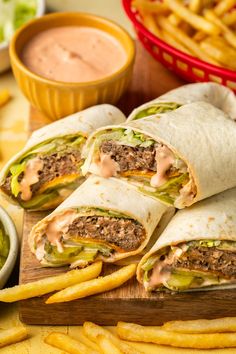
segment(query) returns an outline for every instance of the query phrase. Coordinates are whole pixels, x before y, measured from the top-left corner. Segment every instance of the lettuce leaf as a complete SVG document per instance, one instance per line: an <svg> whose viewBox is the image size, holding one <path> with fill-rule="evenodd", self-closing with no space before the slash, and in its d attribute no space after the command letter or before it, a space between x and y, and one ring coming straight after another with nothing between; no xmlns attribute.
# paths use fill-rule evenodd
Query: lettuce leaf
<svg viewBox="0 0 236 354"><path fill-rule="evenodd" d="M147 117L152 115L165 113L169 111L172 111L180 107L181 107L181 105L173 102L167 103L169 102L157 102L159 103L154 103L149 107L138 112L133 119L134 120L135 120ZM158 116L157 118L159 118Z"/></svg>
<svg viewBox="0 0 236 354"><path fill-rule="evenodd" d="M18 179L21 173L25 171L26 163L26 161L21 162L23 163L16 164L11 167L10 170L12 176L11 181L11 190L14 197L17 197L20 191L20 185Z"/></svg>

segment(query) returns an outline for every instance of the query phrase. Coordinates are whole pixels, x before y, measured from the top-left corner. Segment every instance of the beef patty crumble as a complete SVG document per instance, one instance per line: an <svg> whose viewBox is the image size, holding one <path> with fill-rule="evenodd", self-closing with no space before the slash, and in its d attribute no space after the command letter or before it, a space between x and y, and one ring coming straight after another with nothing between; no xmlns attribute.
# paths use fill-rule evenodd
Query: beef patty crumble
<svg viewBox="0 0 236 354"><path fill-rule="evenodd" d="M43 169L38 172L39 176L39 181L31 186L31 191L33 192L33 196L37 192L44 183L54 180L56 177L60 177L66 175L75 174L79 174L78 165L81 160L81 154L79 150L75 150L68 151L68 150L61 152L54 152L50 154L46 155L37 155L38 158L43 161ZM11 182L12 176L10 172L6 178L4 183L1 187L3 191L9 195L12 195L11 188ZM21 173L18 178L19 183L23 179L24 173ZM20 202L21 200L20 192L17 197Z"/></svg>
<svg viewBox="0 0 236 354"><path fill-rule="evenodd" d="M221 250L214 247L202 247L198 247L190 248L187 252L183 253L180 258L175 261L173 265L176 268L184 268L198 271L209 272L221 277L228 278L236 278L236 251L234 252L230 250Z"/></svg>
<svg viewBox="0 0 236 354"><path fill-rule="evenodd" d="M108 155L119 164L120 169L121 173L123 171L139 169L143 170L144 169L155 171L157 170L155 157L156 153L156 149L159 144L157 143L151 146L147 147L140 147L142 146L133 147L125 145L121 145L114 141L109 140L107 141L103 141L100 148L100 152L104 154Z"/></svg>
<svg viewBox="0 0 236 354"><path fill-rule="evenodd" d="M141 244L145 237L145 233L142 225L134 220L130 219L117 218L113 217L101 216L82 216L75 219L72 224L68 227L67 235L73 238L79 237L91 239L96 239L107 242L113 244L117 246L125 251L129 251L136 250Z"/></svg>

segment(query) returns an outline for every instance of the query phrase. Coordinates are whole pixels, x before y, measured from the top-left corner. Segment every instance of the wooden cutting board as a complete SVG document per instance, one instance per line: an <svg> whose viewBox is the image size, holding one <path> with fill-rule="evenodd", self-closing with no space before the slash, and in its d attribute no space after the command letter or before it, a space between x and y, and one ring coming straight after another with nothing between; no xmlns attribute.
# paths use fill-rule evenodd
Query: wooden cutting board
<svg viewBox="0 0 236 354"><path fill-rule="evenodd" d="M58 325L81 325L85 320L92 321L104 325L115 325L119 320L139 323L145 325L158 325L168 320L181 319L212 318L228 316L236 316L236 291L232 290L178 294L147 294L134 278L121 287L115 290L99 295L66 303L46 305L45 300L48 296L30 299L22 301L20 305L20 318L25 324ZM158 63L137 43L137 54L133 78L128 91L117 105L127 114L135 107L185 83ZM42 268L36 259L31 253L28 246L27 239L29 233L34 224L48 214L44 212L25 212L24 219L23 239L21 252L20 271L20 283L25 283L64 272L66 268ZM29 122L30 132L51 122L36 110L31 109ZM118 268L115 266L105 266L104 273L108 273Z"/></svg>

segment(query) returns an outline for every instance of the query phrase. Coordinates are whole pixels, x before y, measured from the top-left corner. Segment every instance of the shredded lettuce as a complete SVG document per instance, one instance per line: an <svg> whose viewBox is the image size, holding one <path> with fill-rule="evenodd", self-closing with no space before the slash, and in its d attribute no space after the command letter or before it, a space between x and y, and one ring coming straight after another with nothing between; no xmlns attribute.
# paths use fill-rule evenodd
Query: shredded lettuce
<svg viewBox="0 0 236 354"><path fill-rule="evenodd" d="M173 102L167 103L169 102L157 102L159 103L154 103L149 107L138 112L133 119L134 120L135 120L147 117L152 115L165 113L169 111L172 111L180 107L181 107L181 105Z"/></svg>
<svg viewBox="0 0 236 354"><path fill-rule="evenodd" d="M37 0L0 0L0 42L8 42L14 34L15 30L36 16L37 6Z"/></svg>
<svg viewBox="0 0 236 354"><path fill-rule="evenodd" d="M58 195L57 191L53 191L50 193L45 193L37 195L29 200L30 201L19 201L20 205L25 209L33 209L31 210L37 209L40 207L41 207L57 197L58 197Z"/></svg>

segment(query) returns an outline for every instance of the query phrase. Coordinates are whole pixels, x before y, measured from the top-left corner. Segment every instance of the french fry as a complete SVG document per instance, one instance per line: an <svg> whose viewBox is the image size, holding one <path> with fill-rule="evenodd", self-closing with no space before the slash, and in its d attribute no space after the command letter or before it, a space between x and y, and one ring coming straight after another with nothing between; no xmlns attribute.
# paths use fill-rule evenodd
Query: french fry
<svg viewBox="0 0 236 354"><path fill-rule="evenodd" d="M216 15L221 16L235 6L235 0L222 0L215 6L214 11Z"/></svg>
<svg viewBox="0 0 236 354"><path fill-rule="evenodd" d="M168 19L172 25L177 26L181 23L181 21L180 16L179 18L176 14L172 13L168 16Z"/></svg>
<svg viewBox="0 0 236 354"><path fill-rule="evenodd" d="M213 11L209 9L204 11L204 17L219 27L219 28L223 33L224 37L228 42L231 45L235 48L236 48L236 36L221 20L217 17Z"/></svg>
<svg viewBox="0 0 236 354"><path fill-rule="evenodd" d="M0 348L4 347L8 345L16 343L22 341L28 337L28 332L26 328L24 327L12 327L12 328L4 330L0 330Z"/></svg>
<svg viewBox="0 0 236 354"><path fill-rule="evenodd" d="M183 348L204 349L227 348L236 347L236 333L225 333L203 334L188 334L172 332L163 330L161 327L146 327L131 323L118 322L117 327L117 332L120 337L121 338L126 340L142 342L148 342L157 344L162 345L166 345Z"/></svg>
<svg viewBox="0 0 236 354"><path fill-rule="evenodd" d="M0 91L0 107L7 103L10 99L11 97L10 92L6 89L4 89Z"/></svg>
<svg viewBox="0 0 236 354"><path fill-rule="evenodd" d="M202 50L200 46L196 43L181 30L178 28L169 23L166 18L161 16L159 17L158 18L158 23L162 29L166 31L171 35L183 45L187 47L193 54L201 59L211 63L214 64L218 65L218 62L217 62L211 58Z"/></svg>
<svg viewBox="0 0 236 354"><path fill-rule="evenodd" d="M230 12L225 14L222 18L223 23L228 26L230 26L234 24L236 24L236 9L235 9Z"/></svg>
<svg viewBox="0 0 236 354"><path fill-rule="evenodd" d="M199 42L206 38L207 36L207 34L201 31L198 31L194 34L193 39L193 40Z"/></svg>
<svg viewBox="0 0 236 354"><path fill-rule="evenodd" d="M101 350L103 354L122 354L122 352L113 344L111 340L104 336L100 335L99 337L98 335L97 341Z"/></svg>
<svg viewBox="0 0 236 354"><path fill-rule="evenodd" d="M189 5L189 10L192 11L192 12L197 14L200 13L203 3L202 5L202 0L190 0Z"/></svg>
<svg viewBox="0 0 236 354"><path fill-rule="evenodd" d="M173 36L170 35L167 31L163 30L162 32L162 36L165 41L170 45L190 55L194 55L193 53L182 44L176 40Z"/></svg>
<svg viewBox="0 0 236 354"><path fill-rule="evenodd" d="M80 331L78 335L78 340L85 345L90 348L94 350L95 351L100 352L100 349L97 343L97 342L91 340L85 335Z"/></svg>
<svg viewBox="0 0 236 354"><path fill-rule="evenodd" d="M120 286L135 275L137 264L131 264L116 271L106 276L95 279L90 280L67 288L61 291L56 293L47 299L46 303L49 304L59 302L65 302L84 297L92 295L111 290Z"/></svg>
<svg viewBox="0 0 236 354"><path fill-rule="evenodd" d="M142 354L142 352L135 349L133 347L119 339L108 330L91 322L84 322L83 326L83 330L86 336L91 340L95 342L96 342L99 335L101 335L105 337L114 343L116 347L117 347L125 354Z"/></svg>
<svg viewBox="0 0 236 354"><path fill-rule="evenodd" d="M25 284L15 286L15 287L0 290L0 301L5 302L13 302L34 297L43 295L51 292L56 290L60 290L68 287L72 285L84 282L84 281L96 278L100 273L102 269L102 262L96 262L91 265L83 269L78 269L69 271L66 273L57 276L45 278L37 281Z"/></svg>
<svg viewBox="0 0 236 354"><path fill-rule="evenodd" d="M148 12L154 14L165 14L169 13L169 8L163 3L158 1L154 2L152 2L148 0L134 0L132 3L133 6L138 9L147 13Z"/></svg>
<svg viewBox="0 0 236 354"><path fill-rule="evenodd" d="M201 320L181 321L170 321L165 323L162 327L164 330L181 333L209 333L232 332L236 332L236 317L226 317L224 318L214 319L210 320L200 319Z"/></svg>
<svg viewBox="0 0 236 354"><path fill-rule="evenodd" d="M52 346L65 351L72 354L99 354L99 352L93 350L82 343L74 339L68 335L63 333L55 332L51 332L44 340L44 342Z"/></svg>
<svg viewBox="0 0 236 354"><path fill-rule="evenodd" d="M161 33L153 16L154 15L148 14L143 14L143 22L146 28L152 33L156 36L160 38L161 38Z"/></svg>
<svg viewBox="0 0 236 354"><path fill-rule="evenodd" d="M216 60L228 67L230 66L232 69L236 69L236 51L230 47L220 38L216 37L211 37L213 38L208 38L200 43L201 48L207 52Z"/></svg>
<svg viewBox="0 0 236 354"><path fill-rule="evenodd" d="M176 14L182 19L186 22L190 24L195 29L203 31L211 35L215 35L219 34L220 30L219 29L215 24L210 22L202 17L192 12L181 3L177 0L165 0L164 3L165 4Z"/></svg>

